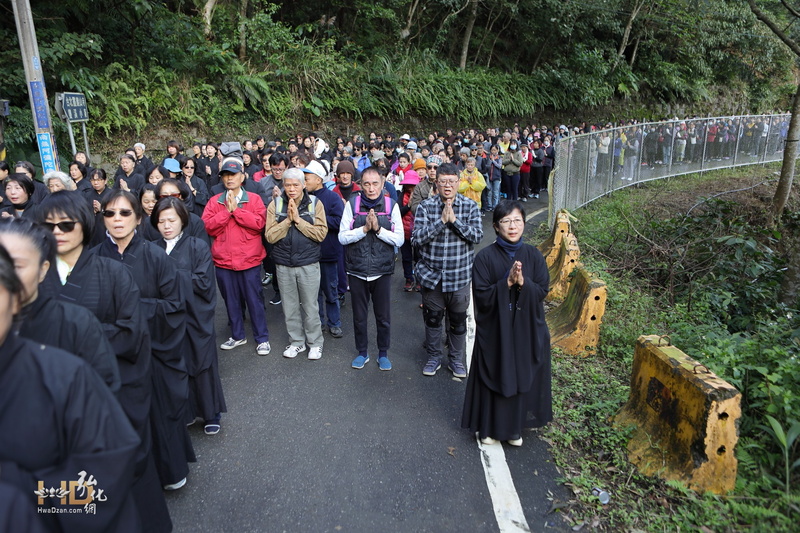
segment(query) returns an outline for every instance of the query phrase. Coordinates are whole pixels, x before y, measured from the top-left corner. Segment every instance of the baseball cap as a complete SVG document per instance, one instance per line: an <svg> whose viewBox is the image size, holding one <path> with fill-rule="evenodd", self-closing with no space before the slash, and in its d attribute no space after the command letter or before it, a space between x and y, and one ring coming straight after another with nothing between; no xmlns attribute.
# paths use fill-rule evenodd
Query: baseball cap
<svg viewBox="0 0 800 533"><path fill-rule="evenodd" d="M303 173L310 174L314 174L325 180L327 173L325 169L322 164L315 160L312 160L306 167L301 169Z"/></svg>
<svg viewBox="0 0 800 533"><path fill-rule="evenodd" d="M402 140L410 140L410 135L408 134L404 134L399 138Z"/></svg>
<svg viewBox="0 0 800 533"><path fill-rule="evenodd" d="M412 141L410 141L409 143L408 141L406 148L410 150L416 150L418 146L416 142Z"/></svg>
<svg viewBox="0 0 800 533"><path fill-rule="evenodd" d="M223 160L220 167L219 174L228 173L243 173L243 162L237 158L233 157L230 157Z"/></svg>
<svg viewBox="0 0 800 533"><path fill-rule="evenodd" d="M169 171L175 173L180 173L180 164L176 159L172 158L167 158L163 163L163 167Z"/></svg>

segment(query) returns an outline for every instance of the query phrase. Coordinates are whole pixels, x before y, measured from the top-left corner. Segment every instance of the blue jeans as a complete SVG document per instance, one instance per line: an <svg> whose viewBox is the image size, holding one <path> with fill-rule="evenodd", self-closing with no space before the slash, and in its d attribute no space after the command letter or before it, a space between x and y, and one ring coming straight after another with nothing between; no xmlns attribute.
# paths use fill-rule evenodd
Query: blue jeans
<svg viewBox="0 0 800 533"><path fill-rule="evenodd" d="M320 284L318 302L319 300L319 307L320 323L326 325L330 328L336 327L341 329L340 309L339 305L338 292L339 279L338 278L338 263L334 262L320 261ZM327 315L327 323L324 316Z"/></svg>
<svg viewBox="0 0 800 533"><path fill-rule="evenodd" d="M249 311L255 340L258 344L269 341L264 304L263 289L260 282L260 265L241 271L237 271L216 267L215 272L219 289L225 303L231 330L231 336L236 340L246 339L243 316L243 306L245 302Z"/></svg>
<svg viewBox="0 0 800 533"><path fill-rule="evenodd" d="M487 206L487 210L493 210L498 205L500 198L500 191L502 180L498 179L489 183L488 189L490 188L491 190L489 194L489 203Z"/></svg>

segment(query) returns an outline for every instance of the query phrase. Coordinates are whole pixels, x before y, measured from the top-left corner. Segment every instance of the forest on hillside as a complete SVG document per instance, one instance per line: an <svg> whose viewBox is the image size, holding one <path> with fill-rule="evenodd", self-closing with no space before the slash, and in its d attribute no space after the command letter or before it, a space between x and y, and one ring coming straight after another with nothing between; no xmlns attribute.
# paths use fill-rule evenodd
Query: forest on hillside
<svg viewBox="0 0 800 533"><path fill-rule="evenodd" d="M333 117L356 122L373 118L417 117L421 120L447 120L455 125L478 124L504 117L528 118L543 110L587 109L624 101L644 115L658 104L680 102L687 109L709 109L728 114L787 109L796 84L796 59L752 14L745 2L737 0L464 0L323 0L312 2L249 0L31 0L48 92L77 91L86 93L91 111L90 134L108 137L122 132L138 134L154 124L193 127L210 134L223 134L231 124L268 123L276 132L290 130L299 122L319 123ZM10 0L0 0L5 15L0 20L0 62L5 72L0 97L12 101L6 140L10 145L29 143L33 132L25 82ZM758 0L767 9L781 10L776 0Z"/></svg>

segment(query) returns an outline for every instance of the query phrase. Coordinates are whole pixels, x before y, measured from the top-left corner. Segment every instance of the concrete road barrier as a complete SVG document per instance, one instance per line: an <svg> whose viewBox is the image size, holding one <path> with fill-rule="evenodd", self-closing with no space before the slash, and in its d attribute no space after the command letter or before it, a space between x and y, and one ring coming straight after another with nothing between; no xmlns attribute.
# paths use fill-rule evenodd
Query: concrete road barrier
<svg viewBox="0 0 800 533"><path fill-rule="evenodd" d="M570 214L565 210L561 210L556 216L556 220L550 237L539 245L538 248L543 255L549 269L557 259L562 241L564 241L571 232Z"/></svg>
<svg viewBox="0 0 800 533"><path fill-rule="evenodd" d="M551 345L561 347L565 352L575 355L587 356L593 354L599 341L600 326L605 310L607 295L606 284L583 267L579 266L575 269L564 301L546 315L546 319L551 335Z"/></svg>
<svg viewBox="0 0 800 533"><path fill-rule="evenodd" d="M570 281L570 275L577 266L580 255L580 251L577 240L574 234L570 233L561 241L558 249L558 253L552 265L548 267L550 278L550 290L546 298L547 301L560 301L564 299L567 293Z"/></svg>
<svg viewBox="0 0 800 533"><path fill-rule="evenodd" d="M738 390L661 337L653 335L638 337L635 348L629 400L615 418L615 426L636 426L628 446L629 459L645 474L683 482L690 488L702 492L724 493L734 489L737 472L737 462L734 452L738 439L738 425L741 414L741 395Z"/></svg>

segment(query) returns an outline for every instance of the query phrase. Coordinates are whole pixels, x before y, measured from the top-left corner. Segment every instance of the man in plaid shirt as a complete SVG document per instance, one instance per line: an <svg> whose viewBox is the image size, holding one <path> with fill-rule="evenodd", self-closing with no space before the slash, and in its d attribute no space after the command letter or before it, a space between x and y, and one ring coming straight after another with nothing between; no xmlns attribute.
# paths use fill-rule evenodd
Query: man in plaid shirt
<svg viewBox="0 0 800 533"><path fill-rule="evenodd" d="M455 377L465 378L467 373L463 363L466 341L466 323L470 294L470 285L474 254L474 246L482 240L483 230L479 210L476 202L457 193L459 177L455 165L447 163L438 167L436 182L438 194L420 203L415 214L412 242L419 250L420 259L416 265L416 275L421 287L428 359L423 369L423 375L434 376L441 365L443 355L442 344L442 322L446 311L449 322L449 369Z"/></svg>

